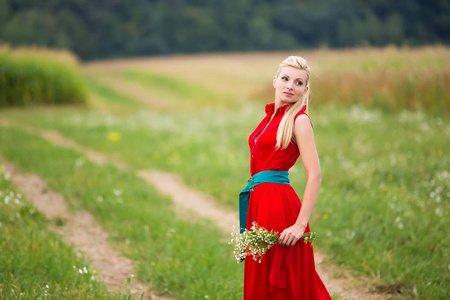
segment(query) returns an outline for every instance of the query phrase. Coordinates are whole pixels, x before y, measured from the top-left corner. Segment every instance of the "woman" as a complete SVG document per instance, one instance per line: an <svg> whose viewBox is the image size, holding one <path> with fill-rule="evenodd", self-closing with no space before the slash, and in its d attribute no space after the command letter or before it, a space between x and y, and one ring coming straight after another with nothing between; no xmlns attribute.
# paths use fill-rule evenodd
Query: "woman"
<svg viewBox="0 0 450 300"><path fill-rule="evenodd" d="M321 172L313 134L312 124L307 114L309 89L310 69L305 59L297 56L290 56L282 62L273 80L275 91L275 101L265 107L266 116L249 137L249 142L251 153L251 177L245 190L249 191L249 198L240 198L240 211L241 227L251 228L253 221L269 230L281 232L278 244L273 246L265 255L261 263L252 259L245 259L244 300L258 300L331 299L324 285L315 270L313 248L308 244L299 241L303 234L309 232L308 221L317 197L321 181ZM307 179L302 203L289 183L287 172L295 163L300 155Z"/></svg>

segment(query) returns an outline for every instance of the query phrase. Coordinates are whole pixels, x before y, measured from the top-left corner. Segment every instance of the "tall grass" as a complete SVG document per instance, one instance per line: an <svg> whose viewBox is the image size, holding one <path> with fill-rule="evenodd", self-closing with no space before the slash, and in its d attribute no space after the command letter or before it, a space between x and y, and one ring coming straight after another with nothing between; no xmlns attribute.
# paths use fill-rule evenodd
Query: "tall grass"
<svg viewBox="0 0 450 300"><path fill-rule="evenodd" d="M338 51L324 50L308 54L312 68L311 87L311 97L313 102L324 103L334 102L345 105L354 104L372 108L379 108L386 112L391 111L397 112L406 109L417 111L423 111L442 116L450 114L450 49L446 47L427 47L415 49L387 47L382 49L363 48ZM262 99L272 98L273 90L270 86L253 97Z"/></svg>
<svg viewBox="0 0 450 300"><path fill-rule="evenodd" d="M68 53L64 52L58 55L56 51L52 50L34 49L23 49L15 50L4 46L0 46L0 107L44 104L85 103L87 96L87 91L77 69L75 58L71 57Z"/></svg>
<svg viewBox="0 0 450 300"><path fill-rule="evenodd" d="M447 115L450 111L450 48L446 46L431 46L427 47L411 48L406 47L364 48L336 50L327 49L278 52L235 54L211 54L199 56L185 56L146 58L130 60L128 64L126 60L95 63L87 66L91 73L97 68L97 77L103 72L117 75L130 69L143 73L148 73L166 77L173 82L176 78L192 85L192 87L199 86L227 95L231 95L240 100L249 98L266 101L273 99L273 90L271 82L279 63L289 55L300 55L307 59L312 69L311 88L311 100L319 104L337 102L345 105L354 104L396 112L405 109L430 112L435 115Z"/></svg>

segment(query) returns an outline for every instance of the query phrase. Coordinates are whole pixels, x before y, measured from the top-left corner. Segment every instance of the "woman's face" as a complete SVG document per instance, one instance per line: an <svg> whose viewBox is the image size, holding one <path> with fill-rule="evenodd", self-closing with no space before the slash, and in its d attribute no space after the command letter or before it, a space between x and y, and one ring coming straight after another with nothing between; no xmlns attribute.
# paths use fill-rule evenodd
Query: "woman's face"
<svg viewBox="0 0 450 300"><path fill-rule="evenodd" d="M305 94L308 89L306 85L307 75L306 71L297 69L297 68L286 66L287 67L282 67L277 77L274 78L273 83L275 90L275 102L278 102L280 106L287 104L292 104L296 102Z"/></svg>

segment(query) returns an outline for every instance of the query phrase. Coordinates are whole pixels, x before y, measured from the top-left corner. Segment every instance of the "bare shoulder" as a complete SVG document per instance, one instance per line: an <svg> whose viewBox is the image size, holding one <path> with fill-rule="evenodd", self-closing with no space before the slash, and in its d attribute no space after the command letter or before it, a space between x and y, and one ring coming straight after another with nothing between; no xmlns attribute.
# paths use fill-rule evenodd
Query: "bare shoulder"
<svg viewBox="0 0 450 300"><path fill-rule="evenodd" d="M311 122L309 116L306 114L301 114L296 118L295 123L295 125L294 130L298 133L302 133L311 132L313 131Z"/></svg>

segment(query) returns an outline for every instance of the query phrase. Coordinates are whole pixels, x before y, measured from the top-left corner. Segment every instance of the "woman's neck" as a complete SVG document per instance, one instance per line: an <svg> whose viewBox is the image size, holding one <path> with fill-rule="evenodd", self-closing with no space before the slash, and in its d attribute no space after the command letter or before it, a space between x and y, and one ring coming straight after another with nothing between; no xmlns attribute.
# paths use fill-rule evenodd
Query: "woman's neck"
<svg viewBox="0 0 450 300"><path fill-rule="evenodd" d="M289 104L290 103L285 103L280 100L277 101L277 99L273 102L275 103L274 108L274 113L276 113L279 108Z"/></svg>

